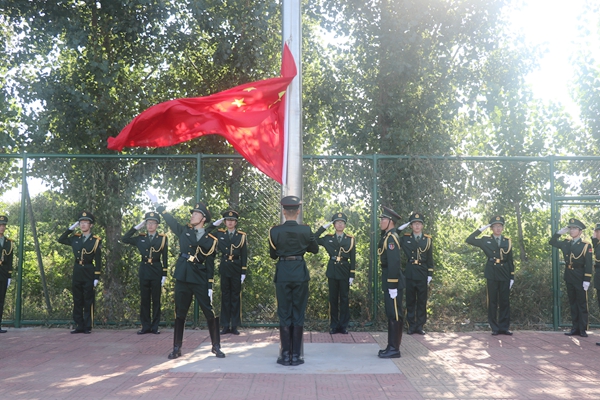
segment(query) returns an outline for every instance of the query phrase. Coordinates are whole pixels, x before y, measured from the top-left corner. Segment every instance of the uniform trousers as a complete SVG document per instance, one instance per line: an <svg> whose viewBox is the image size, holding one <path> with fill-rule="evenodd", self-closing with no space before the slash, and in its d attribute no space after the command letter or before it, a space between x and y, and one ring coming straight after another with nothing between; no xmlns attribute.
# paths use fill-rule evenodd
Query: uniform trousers
<svg viewBox="0 0 600 400"><path fill-rule="evenodd" d="M289 281L287 282L276 282L277 311L280 322L280 326L304 326L305 312L308 300L308 281Z"/></svg>
<svg viewBox="0 0 600 400"><path fill-rule="evenodd" d="M1 325L3 312L4 307L6 294L8 289L7 290L7 285L8 281L7 278L0 278L0 323Z"/></svg>
<svg viewBox="0 0 600 400"><path fill-rule="evenodd" d="M338 279L328 278L330 314L330 329L343 328L347 328L350 319L349 310L349 283L348 279Z"/></svg>
<svg viewBox="0 0 600 400"><path fill-rule="evenodd" d="M140 319L143 331L150 330L158 330L161 313L161 279L144 279L140 278L140 294L141 298L140 309Z"/></svg>
<svg viewBox="0 0 600 400"><path fill-rule="evenodd" d="M570 307L572 323L572 328L580 332L585 332L588 328L588 315L589 317L587 302L587 291L583 290L582 283L576 284L566 282L566 286Z"/></svg>
<svg viewBox="0 0 600 400"><path fill-rule="evenodd" d="M81 330L90 330L92 325L92 307L94 300L94 289L93 280L87 279L78 279L73 276L72 283L73 307L73 319L76 324L76 329Z"/></svg>
<svg viewBox="0 0 600 400"><path fill-rule="evenodd" d="M488 321L492 330L493 331L508 331L510 326L510 304L509 300L510 290L510 281L501 281L487 279Z"/></svg>
<svg viewBox="0 0 600 400"><path fill-rule="evenodd" d="M176 280L175 285L175 298L176 318L179 319L185 320L190 306L191 305L193 296L195 296L204 315L207 320L214 319L215 316L211 301L208 295L208 281L204 280L200 283L192 283Z"/></svg>
<svg viewBox="0 0 600 400"><path fill-rule="evenodd" d="M241 275L230 277L225 277L221 274L221 311L220 322L222 326L227 327L229 326L236 327L240 325L241 291Z"/></svg>
<svg viewBox="0 0 600 400"><path fill-rule="evenodd" d="M426 322L427 312L426 308L427 304L428 292L427 280L418 280L406 279L406 306L409 329L421 330Z"/></svg>

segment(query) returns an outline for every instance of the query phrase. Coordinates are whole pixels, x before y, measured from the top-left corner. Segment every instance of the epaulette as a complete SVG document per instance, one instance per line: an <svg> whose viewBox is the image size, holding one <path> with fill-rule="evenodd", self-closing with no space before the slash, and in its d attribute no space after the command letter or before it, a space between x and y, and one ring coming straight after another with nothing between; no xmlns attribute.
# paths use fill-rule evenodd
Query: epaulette
<svg viewBox="0 0 600 400"><path fill-rule="evenodd" d="M9 238L5 237L5 239L12 242L13 240Z"/></svg>
<svg viewBox="0 0 600 400"><path fill-rule="evenodd" d="M191 229L193 229L192 225L188 223L186 226Z"/></svg>
<svg viewBox="0 0 600 400"><path fill-rule="evenodd" d="M333 234L326 234L325 237L332 237L335 235Z"/></svg>
<svg viewBox="0 0 600 400"><path fill-rule="evenodd" d="M210 233L209 232L208 236L216 240L219 240L217 238Z"/></svg>
<svg viewBox="0 0 600 400"><path fill-rule="evenodd" d="M410 236L413 234L409 233L405 233L404 236Z"/></svg>
<svg viewBox="0 0 600 400"><path fill-rule="evenodd" d="M505 239L510 240L512 240L508 237L504 237Z"/></svg>
<svg viewBox="0 0 600 400"><path fill-rule="evenodd" d="M428 234L423 234L423 236L428 238L432 238L432 236Z"/></svg>
<svg viewBox="0 0 600 400"><path fill-rule="evenodd" d="M93 235L93 239L94 238L98 240L102 240L102 238L96 235Z"/></svg>
<svg viewBox="0 0 600 400"><path fill-rule="evenodd" d="M346 237L353 238L354 238L354 236L349 234L346 234Z"/></svg>
<svg viewBox="0 0 600 400"><path fill-rule="evenodd" d="M144 233L139 233L138 236L146 236L146 234Z"/></svg>
<svg viewBox="0 0 600 400"><path fill-rule="evenodd" d="M81 237L82 236L81 233L78 233L74 234L74 236Z"/></svg>
<svg viewBox="0 0 600 400"><path fill-rule="evenodd" d="M239 234L246 235L246 233L242 231L237 230L239 231L237 231Z"/></svg>
<svg viewBox="0 0 600 400"><path fill-rule="evenodd" d="M158 233L157 235L163 237L167 235L163 233Z"/></svg>
<svg viewBox="0 0 600 400"><path fill-rule="evenodd" d="M491 236L482 236L482 238L486 238L487 239L491 238Z"/></svg>
<svg viewBox="0 0 600 400"><path fill-rule="evenodd" d="M223 233L227 230L223 229L218 229L219 232L223 232Z"/></svg>

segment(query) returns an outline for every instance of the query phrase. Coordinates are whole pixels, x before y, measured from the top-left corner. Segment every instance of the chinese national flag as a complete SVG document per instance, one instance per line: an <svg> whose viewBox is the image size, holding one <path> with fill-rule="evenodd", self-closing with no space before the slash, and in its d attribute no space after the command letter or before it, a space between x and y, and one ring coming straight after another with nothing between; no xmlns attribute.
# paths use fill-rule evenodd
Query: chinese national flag
<svg viewBox="0 0 600 400"><path fill-rule="evenodd" d="M286 43L283 50L281 77L268 79L241 85L225 91L204 97L176 99L158 104L149 108L133 119L116 137L108 138L108 149L120 151L125 147L163 147L170 146L205 135L214 134L222 135L246 160L277 182L282 183L282 176L284 157L284 139L285 95L288 86L297 73L296 64Z"/></svg>

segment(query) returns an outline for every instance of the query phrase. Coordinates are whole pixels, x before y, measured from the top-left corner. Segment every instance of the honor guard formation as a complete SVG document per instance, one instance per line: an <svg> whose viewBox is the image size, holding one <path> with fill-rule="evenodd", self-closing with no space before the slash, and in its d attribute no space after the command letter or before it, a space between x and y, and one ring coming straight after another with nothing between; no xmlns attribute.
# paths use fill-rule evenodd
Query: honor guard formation
<svg viewBox="0 0 600 400"><path fill-rule="evenodd" d="M180 222L161 205L154 194L146 192L156 210L145 213L143 221L129 229L122 238L122 242L136 247L140 255L138 270L140 293L140 329L137 334L160 334L162 287L167 279L169 246L167 234L157 231L162 219L178 239L179 249L172 276L175 280L175 313L173 347L168 359L182 357L183 337L188 311L195 297L206 319L212 345L211 352L218 358L225 357L220 345L220 334L240 335L242 290L248 271L248 239L246 233L238 229L239 212L232 209L223 212L220 219L211 224L211 214L204 202L198 202L191 208L188 222ZM349 296L356 272L356 238L345 230L349 217L343 212L336 213L314 233L309 226L297 223L303 203L298 196L285 196L280 201L285 222L270 229L268 235L269 254L274 261L274 278L279 322L280 348L276 363L287 366L304 364L303 339L306 306L308 302L310 274L305 259L307 253L317 254L321 245L327 254L327 270L330 334L347 334L350 320ZM422 213L413 212L406 223L400 225L402 217L392 209L384 206L379 216L380 238L377 246L388 331L387 346L378 353L379 358L399 358L404 325L408 334L425 335L424 326L427 320L428 289L434 278L433 237L425 232L426 219ZM489 222L466 237L466 243L481 249L485 257L484 276L487 282L488 321L493 335L512 335L510 328L510 291L514 283L514 267L511 239L503 235L505 218L495 214ZM587 293L594 269L600 268L600 223L595 226L592 244L581 237L586 225L574 218L550 238L549 244L562 252L565 264L564 276L570 308L572 327L565 335L587 337L588 321ZM72 286L74 334L91 334L93 325L94 292L100 278L102 266L102 239L92 233L96 219L92 213L83 210L76 221L59 237L58 242L71 247L73 252ZM0 214L0 333L7 333L1 328L2 314L6 293L11 283L15 243L5 235L9 217ZM220 319L212 306L215 262L218 257L221 297ZM595 273L594 286L600 292L600 273ZM479 237L490 227L492 235ZM571 239L560 239L567 232ZM334 232L326 233L333 224Z"/></svg>

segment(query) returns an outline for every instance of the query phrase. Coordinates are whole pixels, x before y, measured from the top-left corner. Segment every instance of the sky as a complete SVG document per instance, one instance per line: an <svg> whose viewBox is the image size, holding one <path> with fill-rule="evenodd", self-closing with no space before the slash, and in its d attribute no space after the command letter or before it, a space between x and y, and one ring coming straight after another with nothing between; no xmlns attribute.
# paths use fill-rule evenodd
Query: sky
<svg viewBox="0 0 600 400"><path fill-rule="evenodd" d="M540 68L527 77L527 81L531 86L535 96L545 100L561 103L577 119L579 115L578 108L571 98L569 88L574 77L574 69L571 63L571 58L580 46L585 46L589 49L595 49L597 54L596 59L600 60L600 42L598 32L598 14L592 15L584 11L586 2L595 0L522 0L526 5L520 9L511 11L510 18L515 30L524 32L526 43L545 46L548 50L540 61ZM20 190L16 189L2 193L0 200L11 202L20 200ZM583 42L578 32L578 26L583 23L593 33ZM47 189L37 182L30 181L31 197Z"/></svg>
<svg viewBox="0 0 600 400"><path fill-rule="evenodd" d="M597 14L591 16L585 9L586 0L524 0L526 6L521 10L515 11L511 18L513 24L516 30L523 30L528 44L547 46L548 51L541 60L539 70L529 75L527 80L536 96L543 99L559 102L575 117L579 115L577 107L571 99L569 89L574 77L574 69L571 63L571 58L582 45L600 55L600 46L598 38L598 19ZM579 24L583 24L593 33L585 39L581 39L578 29Z"/></svg>

